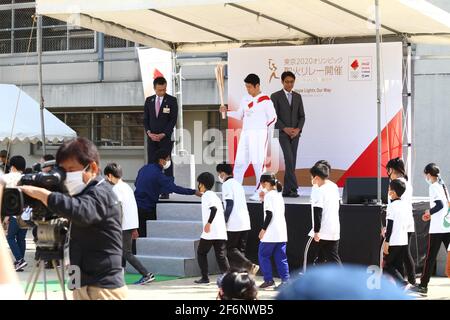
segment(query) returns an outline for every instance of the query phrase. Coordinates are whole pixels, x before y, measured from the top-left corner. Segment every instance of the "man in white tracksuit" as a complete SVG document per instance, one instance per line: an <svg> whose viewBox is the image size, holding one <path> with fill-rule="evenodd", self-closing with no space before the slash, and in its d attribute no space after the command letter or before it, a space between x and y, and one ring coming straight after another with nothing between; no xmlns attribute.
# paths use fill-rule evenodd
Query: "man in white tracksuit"
<svg viewBox="0 0 450 320"><path fill-rule="evenodd" d="M227 112L227 116L243 121L234 167L234 177L239 183L243 182L245 172L250 164L252 164L255 172L256 182L256 187L255 194L249 199L256 201L260 199L258 194L259 180L266 164L267 148L270 136L277 119L277 115L270 97L262 93L260 87L260 78L255 74L249 74L244 80L247 91L249 95L243 98L237 111L231 111ZM227 108L221 107L219 112L225 112Z"/></svg>

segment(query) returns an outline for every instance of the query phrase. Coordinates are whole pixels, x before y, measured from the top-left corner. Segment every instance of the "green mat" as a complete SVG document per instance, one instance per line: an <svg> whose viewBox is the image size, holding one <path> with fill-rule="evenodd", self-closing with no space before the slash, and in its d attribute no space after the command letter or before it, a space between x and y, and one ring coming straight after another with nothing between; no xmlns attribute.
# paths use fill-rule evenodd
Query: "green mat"
<svg viewBox="0 0 450 320"><path fill-rule="evenodd" d="M62 291L61 287L58 281L59 280L50 280L46 282L47 286L47 291L50 292L57 292ZM127 285L133 284L134 282L138 281L141 277L141 275L137 274L132 274L126 273L125 276L125 281ZM155 278L156 278L154 282L159 282L179 279L183 277L173 276L156 275ZM38 281L35 288L34 292L44 292L44 285L43 281ZM22 280L22 285L25 290L26 287L26 282Z"/></svg>

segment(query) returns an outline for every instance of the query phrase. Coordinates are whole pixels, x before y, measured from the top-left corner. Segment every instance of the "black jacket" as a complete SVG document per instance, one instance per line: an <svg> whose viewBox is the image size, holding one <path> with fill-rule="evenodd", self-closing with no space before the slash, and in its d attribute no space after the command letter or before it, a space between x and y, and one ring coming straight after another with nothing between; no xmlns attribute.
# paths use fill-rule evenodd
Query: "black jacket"
<svg viewBox="0 0 450 320"><path fill-rule="evenodd" d="M72 222L70 238L70 264L79 266L81 270L81 286L88 285L112 289L124 286L124 281L122 273L122 242L121 213L120 204L112 189L111 185L101 178L97 178L89 183L81 193L72 197L64 194L55 192L51 193L48 199L48 208L60 216L68 219Z"/></svg>
<svg viewBox="0 0 450 320"><path fill-rule="evenodd" d="M166 137L170 139L177 122L178 110L177 99L173 96L166 94L163 98L158 116L156 118L155 107L155 103L156 95L152 95L146 99L144 107L144 126L146 133L149 129L153 134L165 133Z"/></svg>
<svg viewBox="0 0 450 320"><path fill-rule="evenodd" d="M275 125L276 129L282 130L287 127L299 128L301 133L305 122L305 114L301 95L296 92L292 91L292 107L289 103L284 90L280 90L272 94L271 99L274 105L277 115L277 121Z"/></svg>

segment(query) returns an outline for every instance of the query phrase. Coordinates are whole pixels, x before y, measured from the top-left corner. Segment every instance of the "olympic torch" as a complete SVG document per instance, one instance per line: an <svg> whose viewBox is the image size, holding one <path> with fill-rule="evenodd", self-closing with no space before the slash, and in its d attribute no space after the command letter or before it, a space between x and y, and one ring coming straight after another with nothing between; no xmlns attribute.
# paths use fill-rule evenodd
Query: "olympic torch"
<svg viewBox="0 0 450 320"><path fill-rule="evenodd" d="M218 64L215 69L215 74L218 87L219 94L220 98L221 107L223 107L225 106L224 101L224 64ZM225 112L221 112L222 116L222 120L226 118L226 114Z"/></svg>

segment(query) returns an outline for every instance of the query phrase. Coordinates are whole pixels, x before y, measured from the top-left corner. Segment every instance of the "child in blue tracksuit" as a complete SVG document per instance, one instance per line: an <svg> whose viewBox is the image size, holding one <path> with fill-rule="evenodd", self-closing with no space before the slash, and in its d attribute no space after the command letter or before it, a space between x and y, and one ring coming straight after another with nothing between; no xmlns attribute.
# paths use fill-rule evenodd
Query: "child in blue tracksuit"
<svg viewBox="0 0 450 320"><path fill-rule="evenodd" d="M289 268L286 254L287 230L285 216L285 204L281 193L282 189L282 185L278 181L275 175L270 173L264 173L259 180L265 194L263 204L265 217L263 226L259 234L260 243L258 255L260 267L264 277L264 283L260 285L260 289L263 289L275 286L272 274L272 269L271 258L274 258L278 273L284 285L289 279Z"/></svg>

